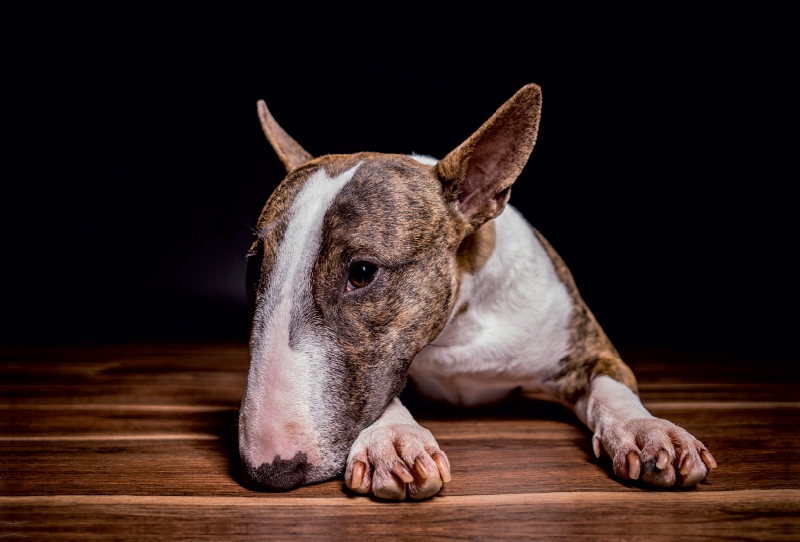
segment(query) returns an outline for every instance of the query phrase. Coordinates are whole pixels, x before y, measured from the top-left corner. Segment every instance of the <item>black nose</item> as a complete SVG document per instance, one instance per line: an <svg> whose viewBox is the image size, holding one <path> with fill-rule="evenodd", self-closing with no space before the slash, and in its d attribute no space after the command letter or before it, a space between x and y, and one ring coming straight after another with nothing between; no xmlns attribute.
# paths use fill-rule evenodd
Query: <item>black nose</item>
<svg viewBox="0 0 800 542"><path fill-rule="evenodd" d="M292 459L284 460L277 455L271 463L263 463L256 469L246 458L242 457L242 475L244 483L254 489L273 491L283 491L293 489L306 483L307 476L312 466L308 461L305 453L299 452Z"/></svg>

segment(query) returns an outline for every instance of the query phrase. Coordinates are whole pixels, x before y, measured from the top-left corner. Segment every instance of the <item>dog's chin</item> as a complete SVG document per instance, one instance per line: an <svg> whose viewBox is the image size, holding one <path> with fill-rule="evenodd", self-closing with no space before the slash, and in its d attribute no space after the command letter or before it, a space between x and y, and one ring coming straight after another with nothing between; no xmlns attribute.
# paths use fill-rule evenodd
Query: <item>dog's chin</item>
<svg viewBox="0 0 800 542"><path fill-rule="evenodd" d="M242 481L249 488L262 491L287 491L302 486L325 481L334 477L340 472L341 468L332 467L325 469L309 463L305 453L299 452L292 458L287 460L276 457L272 463L263 463L256 468L247 460L242 457Z"/></svg>

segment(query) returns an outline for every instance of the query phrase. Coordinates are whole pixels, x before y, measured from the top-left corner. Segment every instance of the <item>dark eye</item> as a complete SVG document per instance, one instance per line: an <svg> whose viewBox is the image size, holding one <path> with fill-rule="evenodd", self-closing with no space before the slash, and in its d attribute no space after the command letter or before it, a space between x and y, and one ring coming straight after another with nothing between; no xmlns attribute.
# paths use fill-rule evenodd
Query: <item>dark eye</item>
<svg viewBox="0 0 800 542"><path fill-rule="evenodd" d="M377 269L375 265L365 262L355 262L350 268L347 287L347 292L357 288L362 288L371 282Z"/></svg>

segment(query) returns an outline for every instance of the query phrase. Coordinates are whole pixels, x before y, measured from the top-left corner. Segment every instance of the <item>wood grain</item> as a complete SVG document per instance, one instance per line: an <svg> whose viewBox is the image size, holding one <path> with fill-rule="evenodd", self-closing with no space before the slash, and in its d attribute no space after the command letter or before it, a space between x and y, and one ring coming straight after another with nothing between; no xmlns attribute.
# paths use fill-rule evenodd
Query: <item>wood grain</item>
<svg viewBox="0 0 800 542"><path fill-rule="evenodd" d="M299 498L163 497L32 497L0 500L0 506L22 518L15 528L16 533L31 536L45 535L52 539L104 539L111 533L133 539L152 538L176 540L216 539L221 540L348 540L383 537L400 540L551 540L612 538L616 540L794 540L800 526L800 491L761 491L747 490L731 493L664 494L648 493L625 496L600 492L518 494L465 497L438 497L423 503L389 504L354 498ZM620 516L623 510L636 510L636 515Z"/></svg>
<svg viewBox="0 0 800 542"><path fill-rule="evenodd" d="M315 540L389 537L401 540L563 540L611 538L621 540L800 540L800 370L792 364L752 363L693 354L638 350L624 353L640 379L643 402L654 412L688 429L712 449L720 467L693 490L652 491L614 481L607 462L592 457L588 431L563 407L524 393L504 405L487 409L458 411L424 403L411 395L405 398L419 421L432 431L451 459L454 479L437 498L421 503L384 503L348 493L339 479L283 493L257 493L240 485L235 425L247 368L247 348L243 345L123 345L99 347L62 347L0 348L0 537L63 540L141 539L207 540Z"/></svg>

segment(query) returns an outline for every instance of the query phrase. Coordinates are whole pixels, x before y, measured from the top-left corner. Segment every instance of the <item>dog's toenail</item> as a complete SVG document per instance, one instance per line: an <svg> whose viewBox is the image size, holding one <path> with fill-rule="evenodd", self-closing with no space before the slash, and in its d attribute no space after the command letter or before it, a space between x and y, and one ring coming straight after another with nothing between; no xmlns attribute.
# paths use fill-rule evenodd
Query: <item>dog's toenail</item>
<svg viewBox="0 0 800 542"><path fill-rule="evenodd" d="M641 467L641 461L638 454L634 451L630 451L627 455L629 476L633 480L638 480L640 475Z"/></svg>
<svg viewBox="0 0 800 542"><path fill-rule="evenodd" d="M680 475L687 475L691 470L693 466L694 462L691 456L687 455L684 460L682 465L680 469Z"/></svg>
<svg viewBox="0 0 800 542"><path fill-rule="evenodd" d="M404 464L398 462L393 466L392 472L405 483L409 483L413 482L414 478L411 473Z"/></svg>
<svg viewBox="0 0 800 542"><path fill-rule="evenodd" d="M700 452L700 456L703 462L709 470L710 469L717 468L717 464L715 460L711 454L708 450L704 450Z"/></svg>
<svg viewBox="0 0 800 542"><path fill-rule="evenodd" d="M595 435L592 439L592 446L593 452L597 459L598 458L599 458L601 454L600 443L600 439Z"/></svg>
<svg viewBox="0 0 800 542"><path fill-rule="evenodd" d="M431 476L432 472L429 466L425 464L424 458L420 455L415 462L415 468L420 475L421 476L426 479Z"/></svg>
<svg viewBox="0 0 800 542"><path fill-rule="evenodd" d="M354 465L352 471L351 481L349 485L350 489L356 489L360 488L363 481L365 469L364 463L357 461Z"/></svg>
<svg viewBox="0 0 800 542"><path fill-rule="evenodd" d="M450 470L446 460L440 453L436 453L433 455L433 459L437 466L441 476L442 482L446 483L450 482L452 478Z"/></svg>
<svg viewBox="0 0 800 542"><path fill-rule="evenodd" d="M661 450L658 452L658 456L656 464L656 468L660 470L664 470L668 463L669 457L666 451Z"/></svg>

